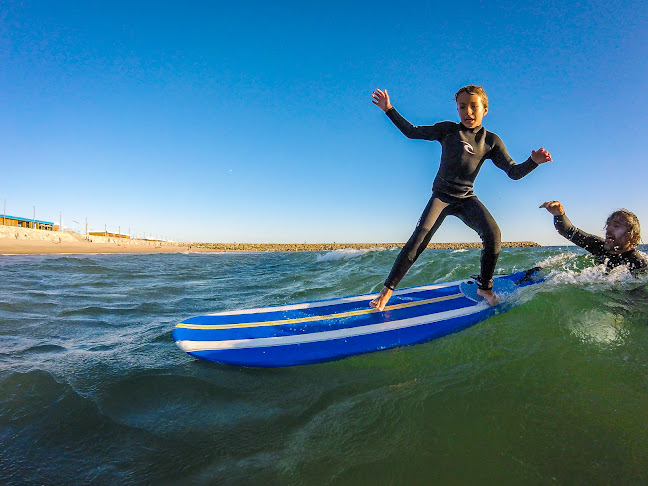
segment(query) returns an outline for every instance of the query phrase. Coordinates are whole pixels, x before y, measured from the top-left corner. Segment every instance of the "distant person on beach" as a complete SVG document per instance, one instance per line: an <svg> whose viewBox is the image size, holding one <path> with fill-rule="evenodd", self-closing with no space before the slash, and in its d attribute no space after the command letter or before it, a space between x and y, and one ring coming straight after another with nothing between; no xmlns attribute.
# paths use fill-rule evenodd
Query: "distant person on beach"
<svg viewBox="0 0 648 486"><path fill-rule="evenodd" d="M566 215L562 204L556 200L543 203L539 208L544 208L554 216L554 225L560 235L594 255L597 264L605 264L608 270L621 265L627 265L629 271L635 276L648 270L648 257L636 249L640 241L640 224L636 215L627 209L621 209L614 212L608 217L605 226L605 239L582 231L574 226Z"/></svg>
<svg viewBox="0 0 648 486"><path fill-rule="evenodd" d="M413 126L392 106L387 91L376 89L372 94L372 102L384 111L389 118L407 138L441 142L442 151L439 169L433 184L433 193L412 235L399 254L379 296L369 304L380 311L384 309L396 286L426 247L434 234L448 215L454 215L479 234L483 245L481 257L481 274L475 278L478 284L478 293L491 305L496 305L498 301L496 294L492 291L494 271L501 247L501 239L499 227L489 212L473 192L473 184L483 163L489 158L513 180L521 179L541 164L552 161L551 155L543 147L533 152L525 162L517 165L509 155L503 143L496 134L486 131L482 125L482 119L488 112L488 98L482 86L470 85L462 88L454 95L460 122L443 121L431 126Z"/></svg>

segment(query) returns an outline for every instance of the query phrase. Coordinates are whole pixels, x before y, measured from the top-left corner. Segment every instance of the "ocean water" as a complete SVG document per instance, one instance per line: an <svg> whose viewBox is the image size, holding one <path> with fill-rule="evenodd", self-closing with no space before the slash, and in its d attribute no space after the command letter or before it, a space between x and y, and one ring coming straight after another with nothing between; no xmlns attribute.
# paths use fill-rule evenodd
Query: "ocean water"
<svg viewBox="0 0 648 486"><path fill-rule="evenodd" d="M397 253L393 250L269 253L0 256L0 484L199 485L445 485L648 484L648 278L633 279L622 268L607 274L580 249L552 247L502 250L497 272L506 273L539 265L547 267L548 280L519 294L516 307L460 332L434 341L315 365L273 369L231 367L195 360L178 349L172 341L172 327L183 319L205 313L336 297L378 291ZM479 250L427 250L402 282L401 287L460 279L478 271Z"/></svg>

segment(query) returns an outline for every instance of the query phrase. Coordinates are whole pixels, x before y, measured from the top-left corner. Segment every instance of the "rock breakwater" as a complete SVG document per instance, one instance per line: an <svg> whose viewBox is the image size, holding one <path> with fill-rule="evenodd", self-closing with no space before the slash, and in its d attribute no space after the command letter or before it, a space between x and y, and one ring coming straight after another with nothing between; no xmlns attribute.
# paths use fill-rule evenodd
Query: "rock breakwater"
<svg viewBox="0 0 648 486"><path fill-rule="evenodd" d="M326 251L348 249L389 249L397 247L402 247L405 243L326 243L318 244L314 243L292 244L232 243L192 243L189 248L194 249L217 251ZM429 249L461 249L482 248L482 243L431 243L426 247ZM527 241L521 242L503 242L501 246L507 248L528 247L540 247L538 243Z"/></svg>

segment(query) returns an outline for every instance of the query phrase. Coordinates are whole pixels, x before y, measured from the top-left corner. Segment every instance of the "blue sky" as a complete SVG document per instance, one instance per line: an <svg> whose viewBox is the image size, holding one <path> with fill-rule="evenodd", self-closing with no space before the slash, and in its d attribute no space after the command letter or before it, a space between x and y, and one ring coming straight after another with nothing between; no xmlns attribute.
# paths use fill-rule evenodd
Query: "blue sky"
<svg viewBox="0 0 648 486"><path fill-rule="evenodd" d="M648 11L645 1L592 2L353 2L278 2L4 1L0 6L0 202L11 215L47 219L81 231L87 218L89 228L188 241L242 242L406 242L429 197L440 154L439 143L407 140L370 100L373 88L388 89L393 105L414 124L420 125L458 119L453 96L458 88L469 83L484 85L491 103L483 126L499 135L516 161L523 162L532 150L544 145L555 158L520 181L512 181L488 160L476 181L475 192L498 220L504 241L533 240L546 245L566 242L554 232L550 215L537 207L548 199L561 199L575 225L598 235L609 212L623 206L635 211L648 229L648 199L644 191L647 172L642 132L647 119ZM478 241L478 237L455 218L448 218L433 241Z"/></svg>

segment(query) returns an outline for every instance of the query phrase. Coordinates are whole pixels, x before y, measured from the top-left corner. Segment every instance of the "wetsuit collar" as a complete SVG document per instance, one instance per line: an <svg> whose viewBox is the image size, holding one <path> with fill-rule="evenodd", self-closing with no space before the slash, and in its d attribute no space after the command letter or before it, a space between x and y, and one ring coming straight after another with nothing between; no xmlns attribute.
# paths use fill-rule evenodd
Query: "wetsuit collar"
<svg viewBox="0 0 648 486"><path fill-rule="evenodd" d="M476 133L480 131L483 127L483 125L480 125L476 127L471 129L467 127L460 122L459 121L460 129L460 130L472 133Z"/></svg>
<svg viewBox="0 0 648 486"><path fill-rule="evenodd" d="M627 259L632 253L636 251L636 247L622 253L612 254L613 255L617 255L623 259Z"/></svg>

